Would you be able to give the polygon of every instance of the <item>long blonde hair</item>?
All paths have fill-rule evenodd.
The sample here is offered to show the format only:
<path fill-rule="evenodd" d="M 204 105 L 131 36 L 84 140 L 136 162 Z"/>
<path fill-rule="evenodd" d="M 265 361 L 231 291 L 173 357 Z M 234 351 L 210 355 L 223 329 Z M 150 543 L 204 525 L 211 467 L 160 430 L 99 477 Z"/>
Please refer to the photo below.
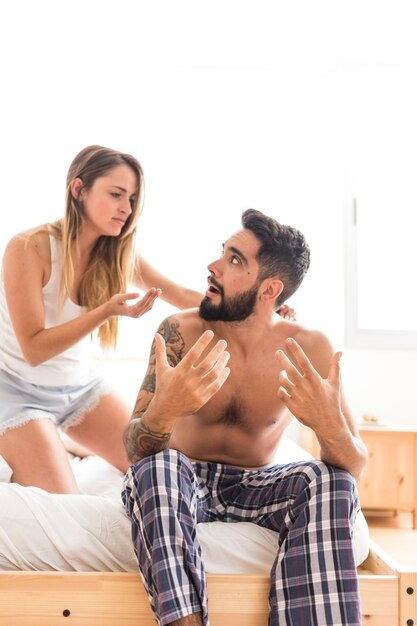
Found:
<path fill-rule="evenodd" d="M 69 168 L 66 184 L 66 209 L 64 218 L 52 224 L 52 234 L 62 241 L 62 270 L 59 299 L 61 307 L 70 294 L 74 279 L 74 270 L 71 253 L 72 245 L 78 246 L 78 237 L 83 225 L 84 217 L 83 203 L 80 199 L 81 189 L 89 190 L 97 178 L 105 175 L 112 169 L 120 165 L 128 165 L 136 175 L 137 181 L 136 193 L 132 202 L 132 210 L 118 237 L 102 236 L 98 239 L 91 253 L 88 265 L 82 277 L 79 289 L 79 303 L 88 310 L 93 309 L 109 300 L 112 295 L 125 292 L 133 274 L 135 259 L 135 238 L 137 221 L 142 211 L 144 191 L 144 177 L 140 163 L 131 155 L 96 145 L 87 147 L 76 155 Z M 118 318 L 114 316 L 101 325 L 98 332 L 101 347 L 105 349 L 114 348 L 117 342 Z M 71 191 L 71 182 L 76 178 L 80 178 L 83 184 L 75 199 Z"/>

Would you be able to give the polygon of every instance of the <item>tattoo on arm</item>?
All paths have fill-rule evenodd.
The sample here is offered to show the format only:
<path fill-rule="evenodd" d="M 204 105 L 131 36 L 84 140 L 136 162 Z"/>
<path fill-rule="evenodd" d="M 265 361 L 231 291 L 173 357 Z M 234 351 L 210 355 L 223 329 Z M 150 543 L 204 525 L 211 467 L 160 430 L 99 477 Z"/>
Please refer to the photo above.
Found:
<path fill-rule="evenodd" d="M 132 416 L 132 420 L 142 416 L 146 410 L 155 392 L 156 383 L 155 362 L 155 341 L 153 341 L 150 354 L 148 368 L 138 394 Z"/>
<path fill-rule="evenodd" d="M 184 355 L 185 342 L 179 330 L 180 323 L 177 319 L 172 317 L 172 318 L 165 320 L 161 325 L 158 331 L 164 338 L 166 345 L 168 361 L 172 367 L 175 367 L 182 359 Z"/>
<path fill-rule="evenodd" d="M 171 432 L 165 433 L 161 433 L 153 431 L 140 419 L 134 419 L 129 424 L 124 434 L 124 442 L 129 460 L 132 464 L 139 460 L 156 453 L 167 448 L 171 437 Z"/>
<path fill-rule="evenodd" d="M 152 344 L 147 371 L 137 397 L 131 420 L 125 430 L 123 438 L 128 458 L 133 463 L 141 459 L 156 453 L 168 447 L 172 432 L 164 433 L 152 431 L 141 419 L 145 413 L 154 395 L 156 387 L 156 373 L 155 340 Z M 164 338 L 166 344 L 167 358 L 170 365 L 174 367 L 180 362 L 184 355 L 185 342 L 179 330 L 180 324 L 176 318 L 171 317 L 162 323 L 158 331 Z"/>

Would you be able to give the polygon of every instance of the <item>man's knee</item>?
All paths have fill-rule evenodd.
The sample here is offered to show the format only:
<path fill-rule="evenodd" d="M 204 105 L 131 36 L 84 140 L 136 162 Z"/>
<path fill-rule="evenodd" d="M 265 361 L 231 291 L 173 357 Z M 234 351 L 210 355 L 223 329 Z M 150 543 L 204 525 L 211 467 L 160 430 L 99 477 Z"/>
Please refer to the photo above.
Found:
<path fill-rule="evenodd" d="M 329 490 L 344 491 L 349 494 L 356 494 L 356 483 L 354 478 L 351 473 L 346 470 L 337 467 L 323 461 L 317 461 L 314 468 L 317 477 L 316 480 L 324 485 L 328 485 Z"/>
<path fill-rule="evenodd" d="M 308 490 L 311 497 L 320 498 L 322 501 L 331 502 L 335 508 L 339 505 L 343 507 L 347 512 L 352 513 L 358 508 L 358 495 L 356 482 L 353 476 L 347 471 L 322 461 L 316 461 L 309 464 L 306 474 L 307 474 Z"/>
<path fill-rule="evenodd" d="M 143 458 L 131 465 L 125 477 L 125 484 L 136 483 L 149 473 L 153 475 L 157 479 L 162 469 L 165 472 L 173 471 L 177 472 L 179 467 L 184 466 L 192 469 L 191 461 L 185 455 L 179 451 L 174 449 L 166 449 L 154 454 Z"/>
<path fill-rule="evenodd" d="M 139 497 L 142 501 L 158 492 L 159 487 L 168 493 L 171 489 L 175 490 L 188 483 L 193 482 L 194 478 L 194 474 L 192 465 L 188 457 L 179 451 L 172 449 L 166 449 L 138 461 L 129 468 L 124 481 L 124 491 L 123 499 L 126 500 L 126 493 L 131 498 L 137 499 Z"/>
<path fill-rule="evenodd" d="M 307 494 L 309 499 L 315 496 L 329 494 L 333 497 L 357 501 L 357 491 L 355 479 L 349 472 L 320 460 L 313 460 L 297 467 L 293 477 L 293 484 L 290 490 L 295 494 Z"/>

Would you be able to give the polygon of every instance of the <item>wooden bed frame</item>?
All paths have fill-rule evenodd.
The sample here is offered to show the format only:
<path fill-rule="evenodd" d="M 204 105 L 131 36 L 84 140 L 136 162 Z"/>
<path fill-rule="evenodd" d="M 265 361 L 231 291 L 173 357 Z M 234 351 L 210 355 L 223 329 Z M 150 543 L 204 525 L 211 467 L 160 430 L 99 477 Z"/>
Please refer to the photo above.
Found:
<path fill-rule="evenodd" d="M 19 572 L 0 572 L 0 626 L 114 626 L 156 626 L 139 575 L 127 573 Z M 359 570 L 360 591 L 362 604 L 363 626 L 417 626 L 417 572 L 402 570 L 372 541 L 370 554 Z M 211 626 L 267 626 L 268 614 L 269 576 L 223 575 L 210 574 L 208 578 L 208 590 Z"/>

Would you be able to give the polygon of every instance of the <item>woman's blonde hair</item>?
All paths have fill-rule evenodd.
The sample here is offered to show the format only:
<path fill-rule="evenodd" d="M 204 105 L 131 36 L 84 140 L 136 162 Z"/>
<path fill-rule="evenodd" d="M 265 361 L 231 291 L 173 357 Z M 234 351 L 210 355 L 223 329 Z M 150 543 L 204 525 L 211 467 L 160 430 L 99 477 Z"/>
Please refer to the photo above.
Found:
<path fill-rule="evenodd" d="M 114 168 L 121 165 L 128 165 L 136 175 L 137 183 L 136 192 L 131 204 L 132 210 L 118 237 L 101 236 L 97 241 L 91 253 L 89 262 L 81 281 L 78 295 L 80 304 L 89 311 L 108 301 L 114 294 L 126 292 L 128 283 L 132 280 L 135 260 L 135 238 L 137 222 L 143 208 L 144 178 L 140 163 L 131 155 L 96 145 L 85 148 L 76 155 L 69 168 L 66 184 L 66 210 L 64 218 L 52 224 L 52 234 L 62 241 L 62 271 L 59 300 L 61 306 L 70 295 L 74 279 L 74 270 L 71 253 L 72 245 L 78 246 L 78 237 L 82 229 L 84 218 L 83 203 L 80 198 L 81 190 L 89 190 L 97 178 L 105 175 Z M 118 320 L 116 315 L 100 326 L 98 333 L 101 347 L 105 349 L 114 348 L 117 342 Z M 82 185 L 75 198 L 71 190 L 71 182 L 76 178 L 82 179 Z"/>

